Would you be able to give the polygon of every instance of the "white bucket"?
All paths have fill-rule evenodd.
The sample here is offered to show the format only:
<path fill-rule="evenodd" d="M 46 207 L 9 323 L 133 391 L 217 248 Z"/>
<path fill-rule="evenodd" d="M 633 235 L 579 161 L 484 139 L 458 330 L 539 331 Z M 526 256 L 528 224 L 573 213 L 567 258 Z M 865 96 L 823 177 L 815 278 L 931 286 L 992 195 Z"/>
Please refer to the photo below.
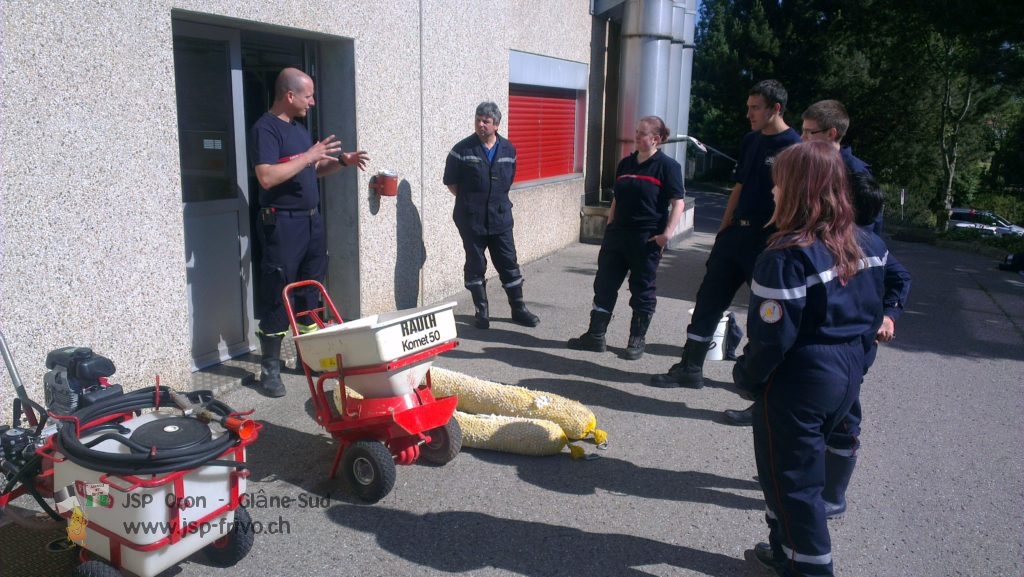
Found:
<path fill-rule="evenodd" d="M 713 335 L 713 339 L 709 346 L 705 360 L 714 361 L 719 361 L 724 359 L 724 353 L 725 339 L 728 329 L 728 316 L 726 313 L 720 320 Z M 690 308 L 688 311 L 692 319 L 694 309 Z"/>
<path fill-rule="evenodd" d="M 369 366 L 396 360 L 455 339 L 457 335 L 453 312 L 456 302 L 440 305 L 406 309 L 344 322 L 293 338 L 303 361 L 314 372 L 332 371 L 337 369 L 336 355 L 341 353 L 346 368 Z"/>

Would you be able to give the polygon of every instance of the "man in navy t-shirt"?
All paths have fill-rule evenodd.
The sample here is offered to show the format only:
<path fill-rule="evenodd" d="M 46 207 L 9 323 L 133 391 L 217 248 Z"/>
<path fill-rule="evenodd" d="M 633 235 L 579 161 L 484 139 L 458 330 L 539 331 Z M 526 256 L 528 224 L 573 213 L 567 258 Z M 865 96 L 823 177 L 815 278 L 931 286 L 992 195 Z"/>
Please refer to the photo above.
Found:
<path fill-rule="evenodd" d="M 257 333 L 261 343 L 261 387 L 268 396 L 279 397 L 286 393 L 280 378 L 280 347 L 290 323 L 281 296 L 282 289 L 289 283 L 309 279 L 322 282 L 326 274 L 327 254 L 323 224 L 318 210 L 319 196 L 317 178 L 339 172 L 343 167 L 353 165 L 363 170 L 369 158 L 365 151 L 343 153 L 340 142 L 333 134 L 314 144 L 305 125 L 299 122 L 315 104 L 313 80 L 296 68 L 285 68 L 275 81 L 275 97 L 272 107 L 253 124 L 250 137 L 250 156 L 259 185 L 259 215 L 256 228 L 263 255 L 259 264 L 260 288 L 256 297 L 256 314 L 260 321 Z M 298 291 L 295 295 L 295 311 L 305 311 L 315 307 L 320 293 L 311 291 Z"/>
<path fill-rule="evenodd" d="M 697 294 L 694 310 L 687 331 L 681 361 L 673 365 L 666 374 L 654 375 L 650 381 L 651 386 L 703 388 L 703 364 L 720 320 L 743 282 L 750 283 L 755 261 L 764 248 L 772 229 L 766 226 L 774 213 L 773 184 L 771 170 L 776 154 L 800 140 L 799 134 L 787 125 L 782 116 L 789 96 L 782 84 L 775 80 L 765 80 L 756 84 L 748 93 L 746 116 L 753 130 L 744 136 L 741 145 L 740 159 L 734 173 L 735 184 L 730 194 L 717 237 L 706 265 L 707 270 Z"/>

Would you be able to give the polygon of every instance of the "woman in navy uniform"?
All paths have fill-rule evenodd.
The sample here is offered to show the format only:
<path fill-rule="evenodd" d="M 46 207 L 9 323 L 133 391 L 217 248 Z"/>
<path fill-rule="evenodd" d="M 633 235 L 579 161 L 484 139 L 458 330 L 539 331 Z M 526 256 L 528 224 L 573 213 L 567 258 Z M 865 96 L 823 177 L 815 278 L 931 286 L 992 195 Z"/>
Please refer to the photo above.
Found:
<path fill-rule="evenodd" d="M 802 142 L 780 152 L 772 169 L 776 207 L 770 223 L 777 228 L 755 265 L 748 316 L 748 342 L 733 371 L 734 382 L 754 399 L 753 430 L 758 477 L 765 499 L 770 544 L 759 544 L 753 549 L 758 560 L 784 576 L 833 576 L 831 546 L 822 497 L 825 480 L 826 440 L 857 399 L 875 335 L 882 322 L 884 270 L 887 252 L 879 237 L 864 233 L 855 225 L 843 160 L 830 142 Z"/>
<path fill-rule="evenodd" d="M 614 194 L 598 259 L 598 268 L 594 282 L 594 297 L 588 331 L 577 338 L 568 339 L 568 348 L 601 352 L 605 350 L 605 334 L 614 309 L 622 282 L 629 274 L 630 305 L 633 310 L 629 339 L 623 357 L 629 360 L 639 359 L 644 351 L 646 333 L 656 308 L 656 272 L 663 252 L 682 214 L 684 207 L 684 190 L 681 165 L 658 149 L 670 134 L 662 119 L 656 116 L 645 116 L 638 122 L 635 137 L 636 151 L 621 160 L 617 168 Z"/>

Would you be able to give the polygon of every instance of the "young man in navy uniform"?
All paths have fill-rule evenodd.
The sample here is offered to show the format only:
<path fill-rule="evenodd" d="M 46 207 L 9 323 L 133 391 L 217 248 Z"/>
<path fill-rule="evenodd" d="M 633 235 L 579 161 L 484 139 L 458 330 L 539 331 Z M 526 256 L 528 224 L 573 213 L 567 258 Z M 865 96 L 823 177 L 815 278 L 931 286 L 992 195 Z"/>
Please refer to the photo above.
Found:
<path fill-rule="evenodd" d="M 782 118 L 789 95 L 778 80 L 763 80 L 752 87 L 748 94 L 746 116 L 753 130 L 745 135 L 741 144 L 740 160 L 734 174 L 735 184 L 730 194 L 717 237 L 706 265 L 707 270 L 697 294 L 694 310 L 687 332 L 681 361 L 671 366 L 666 374 L 652 376 L 650 384 L 657 387 L 684 387 L 698 389 L 703 386 L 703 364 L 717 325 L 742 284 L 750 282 L 756 258 L 763 250 L 771 229 L 766 227 L 774 210 L 771 168 L 777 153 L 800 140 L 800 136 Z"/>
<path fill-rule="evenodd" d="M 320 202 L 317 178 L 338 172 L 345 166 L 353 165 L 363 169 L 369 159 L 365 151 L 342 153 L 340 141 L 332 135 L 314 144 L 306 127 L 300 122 L 315 103 L 313 80 L 296 68 L 285 68 L 275 81 L 275 97 L 271 109 L 254 122 L 250 137 L 250 156 L 259 185 L 259 214 L 256 228 L 263 255 L 259 264 L 260 288 L 256 297 L 256 314 L 260 321 L 257 333 L 261 344 L 261 388 L 267 396 L 280 397 L 287 393 L 280 377 L 280 348 L 289 326 L 289 321 L 281 296 L 282 289 L 288 284 L 300 280 L 324 281 L 327 265 L 327 251 L 323 225 L 318 208 Z M 317 306 L 318 292 L 308 290 L 295 292 L 295 309 L 303 312 Z"/>
<path fill-rule="evenodd" d="M 846 492 L 857 463 L 857 452 L 860 446 L 859 437 L 861 431 L 862 409 L 858 396 L 847 414 L 827 438 L 825 458 L 825 484 L 822 494 L 826 518 L 830 519 L 842 517 L 847 509 Z M 885 264 L 882 324 L 875 335 L 866 335 L 868 355 L 864 372 L 873 364 L 879 343 L 889 343 L 894 339 L 895 323 L 900 318 L 911 288 L 911 277 L 908 270 L 889 252 Z M 856 223 L 867 235 L 879 236 L 874 232 L 879 225 L 885 194 L 869 172 L 858 172 L 848 175 L 851 186 L 852 203 L 854 207 Z M 849 163 L 844 155 L 844 161 L 849 171 Z"/>
<path fill-rule="evenodd" d="M 539 318 L 528 310 L 523 298 L 523 278 L 518 264 L 514 240 L 512 206 L 509 193 L 516 171 L 516 149 L 508 140 L 498 134 L 502 114 L 494 102 L 483 102 L 477 107 L 475 115 L 475 133 L 456 144 L 447 157 L 443 181 L 455 198 L 453 218 L 461 237 L 465 251 L 464 282 L 472 296 L 475 307 L 475 325 L 482 329 L 489 328 L 490 320 L 485 276 L 487 265 L 485 251 L 489 252 L 509 301 L 512 321 L 531 328 L 539 324 Z"/>
<path fill-rule="evenodd" d="M 820 140 L 832 142 L 839 150 L 849 175 L 863 174 L 872 175 L 870 165 L 853 155 L 851 146 L 844 146 L 840 143 L 846 135 L 850 125 L 850 117 L 844 105 L 839 100 L 823 100 L 814 103 L 805 110 L 802 116 L 802 126 L 801 139 L 806 140 Z M 882 211 L 880 206 L 871 231 L 881 236 L 882 230 Z"/>

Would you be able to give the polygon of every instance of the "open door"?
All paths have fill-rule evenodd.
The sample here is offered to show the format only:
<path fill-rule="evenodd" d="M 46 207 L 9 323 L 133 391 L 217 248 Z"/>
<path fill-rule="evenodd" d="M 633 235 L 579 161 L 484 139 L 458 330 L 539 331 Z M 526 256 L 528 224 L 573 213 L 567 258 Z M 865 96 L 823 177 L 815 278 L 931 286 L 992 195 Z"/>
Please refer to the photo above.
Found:
<path fill-rule="evenodd" d="M 193 369 L 197 370 L 251 351 L 253 313 L 251 277 L 251 240 L 249 218 L 249 186 L 245 164 L 245 135 L 239 30 L 174 21 L 174 53 L 182 182 L 182 200 L 192 342 Z"/>

